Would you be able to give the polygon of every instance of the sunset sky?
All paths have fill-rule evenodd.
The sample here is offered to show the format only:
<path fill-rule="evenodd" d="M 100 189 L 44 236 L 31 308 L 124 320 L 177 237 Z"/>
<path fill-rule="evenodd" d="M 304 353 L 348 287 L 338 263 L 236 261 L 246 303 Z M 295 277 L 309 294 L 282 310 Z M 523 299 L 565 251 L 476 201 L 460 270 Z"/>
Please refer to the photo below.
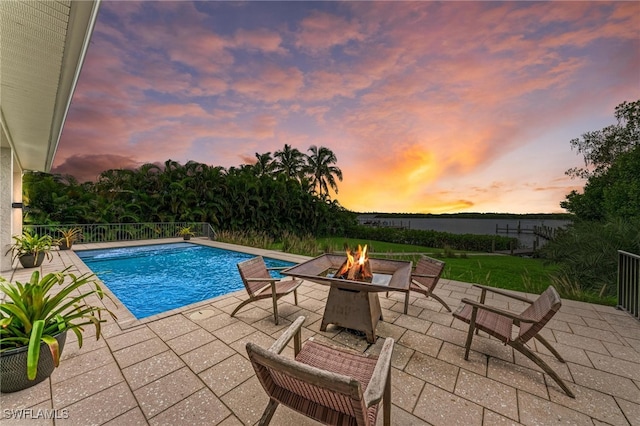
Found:
<path fill-rule="evenodd" d="M 255 162 L 255 153 L 275 152 L 287 143 L 306 153 L 311 145 L 323 145 L 335 151 L 344 176 L 336 198 L 348 209 L 364 212 L 561 212 L 559 204 L 572 189 L 582 189 L 584 182 L 564 176 L 565 169 L 582 165 L 582 158 L 570 148 L 569 140 L 614 123 L 613 111 L 620 102 L 640 99 L 640 2 L 286 2 L 103 2 L 87 56 L 51 171 L 93 181 L 103 169 L 136 167 L 144 163 L 191 160 L 226 167 Z"/>

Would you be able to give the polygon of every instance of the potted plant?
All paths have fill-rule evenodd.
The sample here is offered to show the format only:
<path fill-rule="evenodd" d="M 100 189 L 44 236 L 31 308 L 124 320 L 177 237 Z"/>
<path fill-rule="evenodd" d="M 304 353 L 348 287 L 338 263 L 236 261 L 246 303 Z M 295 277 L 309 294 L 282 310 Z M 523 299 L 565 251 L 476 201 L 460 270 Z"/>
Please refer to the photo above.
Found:
<path fill-rule="evenodd" d="M 57 230 L 63 236 L 58 241 L 58 245 L 60 250 L 67 250 L 71 248 L 74 242 L 79 240 L 82 235 L 82 231 L 78 226 L 73 228 L 67 228 L 69 229 L 62 228 Z"/>
<path fill-rule="evenodd" d="M 191 231 L 191 226 L 184 226 L 186 227 L 181 227 L 178 231 L 178 235 L 183 237 L 184 240 L 190 240 L 191 236 L 195 236 L 195 232 Z"/>
<path fill-rule="evenodd" d="M 12 264 L 16 258 L 20 261 L 21 265 L 25 268 L 37 267 L 41 265 L 45 257 L 51 261 L 50 251 L 54 243 L 52 237 L 48 235 L 38 236 L 38 234 L 32 234 L 25 230 L 21 236 L 13 236 L 14 242 L 5 254 L 12 253 Z"/>
<path fill-rule="evenodd" d="M 0 306 L 0 392 L 13 392 L 30 387 L 46 379 L 59 364 L 60 357 L 66 338 L 67 331 L 71 330 L 77 335 L 79 348 L 82 344 L 82 332 L 85 325 L 94 325 L 96 332 L 96 340 L 100 338 L 102 323 L 107 320 L 101 318 L 103 310 L 115 320 L 115 316 L 107 307 L 91 305 L 87 300 L 97 296 L 103 300 L 104 293 L 92 274 L 86 273 L 78 276 L 69 272 L 67 268 L 59 272 L 49 273 L 41 277 L 39 271 L 34 271 L 27 283 L 11 283 L 0 276 L 0 291 L 6 294 L 6 299 Z"/>

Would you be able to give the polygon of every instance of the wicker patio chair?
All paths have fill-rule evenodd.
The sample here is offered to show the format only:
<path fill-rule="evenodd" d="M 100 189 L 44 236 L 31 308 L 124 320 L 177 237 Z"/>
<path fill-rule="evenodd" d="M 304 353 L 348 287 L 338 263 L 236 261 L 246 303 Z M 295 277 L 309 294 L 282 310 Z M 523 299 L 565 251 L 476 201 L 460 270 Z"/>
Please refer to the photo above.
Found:
<path fill-rule="evenodd" d="M 393 339 L 386 338 L 378 359 L 319 344 L 311 339 L 301 348 L 301 328 L 305 318 L 301 316 L 291 325 L 268 350 L 249 342 L 246 346 L 247 352 L 260 382 L 270 398 L 269 402 L 258 424 L 268 425 L 278 405 L 282 404 L 311 418 L 324 424 L 335 425 L 375 425 L 381 400 L 384 406 L 384 426 L 390 426 L 391 386 L 391 360 L 394 343 Z M 295 359 L 286 358 L 280 354 L 293 337 Z"/>
<path fill-rule="evenodd" d="M 440 303 L 451 313 L 451 308 L 437 295 L 433 293 L 443 271 L 445 266 L 445 262 L 425 256 L 422 256 L 416 265 L 414 272 L 412 273 L 410 291 L 412 291 L 424 294 L 427 298 L 432 297 Z"/>
<path fill-rule="evenodd" d="M 478 285 L 474 285 L 482 290 L 479 302 L 466 299 L 462 299 L 462 303 L 453 314 L 454 317 L 469 324 L 464 357 L 467 361 L 474 332 L 478 334 L 479 329 L 497 338 L 521 353 L 531 360 L 553 379 L 570 397 L 575 398 L 573 393 L 554 370 L 541 358 L 525 345 L 531 338 L 535 338 L 541 343 L 561 362 L 566 362 L 557 351 L 539 333 L 542 329 L 561 307 L 561 299 L 554 287 L 550 285 L 534 302 L 523 297 L 493 288 Z M 518 314 L 502 310 L 496 307 L 484 304 L 487 291 L 494 293 L 530 304 L 522 313 Z M 512 333 L 513 325 L 519 326 L 518 335 L 514 338 Z"/>
<path fill-rule="evenodd" d="M 405 308 L 404 313 L 407 313 L 409 297 L 411 291 L 420 293 L 425 295 L 427 298 L 432 297 L 440 303 L 451 313 L 451 309 L 446 302 L 433 292 L 445 267 L 445 262 L 422 255 L 411 275 L 411 283 L 409 289 L 405 297 Z"/>
<path fill-rule="evenodd" d="M 298 303 L 297 292 L 297 288 L 302 284 L 302 280 L 295 279 L 289 280 L 282 280 L 271 277 L 269 271 L 284 268 L 267 268 L 262 257 L 259 256 L 239 263 L 238 262 L 237 266 L 249 298 L 238 305 L 232 313 L 231 318 L 243 307 L 247 304 L 253 302 L 263 299 L 272 298 L 275 324 L 279 324 L 277 304 L 278 299 L 292 292 L 294 293 L 294 299 L 296 306 Z"/>

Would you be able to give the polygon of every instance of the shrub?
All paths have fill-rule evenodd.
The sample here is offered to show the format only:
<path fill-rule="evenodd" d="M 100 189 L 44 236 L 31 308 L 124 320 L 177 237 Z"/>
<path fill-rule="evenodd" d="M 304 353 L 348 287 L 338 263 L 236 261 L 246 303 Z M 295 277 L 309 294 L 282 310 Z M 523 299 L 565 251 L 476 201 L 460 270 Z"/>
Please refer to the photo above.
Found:
<path fill-rule="evenodd" d="M 554 240 L 541 249 L 540 255 L 548 261 L 557 262 L 560 266 L 559 270 L 553 277 L 554 282 L 561 288 L 566 288 L 567 293 L 576 294 L 589 293 L 602 296 L 612 296 L 616 294 L 616 285 L 618 250 L 623 250 L 635 253 L 640 253 L 640 219 L 616 219 L 609 222 L 577 222 L 559 233 Z"/>
<path fill-rule="evenodd" d="M 454 250 L 477 251 L 490 252 L 494 250 L 507 250 L 518 247 L 518 240 L 515 238 L 493 235 L 454 234 L 436 231 L 370 227 L 358 225 L 349 228 L 346 236 L 351 238 L 368 239 L 394 243 L 407 244 L 430 247 L 440 248 L 444 249 L 447 246 Z"/>

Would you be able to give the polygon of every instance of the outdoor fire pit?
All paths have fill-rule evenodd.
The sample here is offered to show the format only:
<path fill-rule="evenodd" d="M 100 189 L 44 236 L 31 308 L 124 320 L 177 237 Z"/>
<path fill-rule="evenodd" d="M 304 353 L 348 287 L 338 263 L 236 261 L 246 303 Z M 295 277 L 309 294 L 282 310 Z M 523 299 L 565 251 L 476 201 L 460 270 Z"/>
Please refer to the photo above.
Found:
<path fill-rule="evenodd" d="M 320 330 L 325 331 L 328 324 L 333 324 L 339 326 L 364 332 L 367 337 L 367 342 L 375 343 L 375 331 L 378 321 L 383 318 L 377 292 L 397 291 L 405 292 L 408 296 L 411 275 L 412 262 L 408 261 L 402 261 L 372 258 L 366 259 L 366 255 L 361 256 L 355 255 L 352 264 L 344 270 L 345 265 L 349 263 L 348 255 L 346 262 L 344 256 L 331 254 L 325 254 L 282 271 L 284 274 L 331 286 L 328 296 Z M 409 298 L 405 297 L 405 310 Z M 358 264 L 360 257 L 364 262 Z"/>

